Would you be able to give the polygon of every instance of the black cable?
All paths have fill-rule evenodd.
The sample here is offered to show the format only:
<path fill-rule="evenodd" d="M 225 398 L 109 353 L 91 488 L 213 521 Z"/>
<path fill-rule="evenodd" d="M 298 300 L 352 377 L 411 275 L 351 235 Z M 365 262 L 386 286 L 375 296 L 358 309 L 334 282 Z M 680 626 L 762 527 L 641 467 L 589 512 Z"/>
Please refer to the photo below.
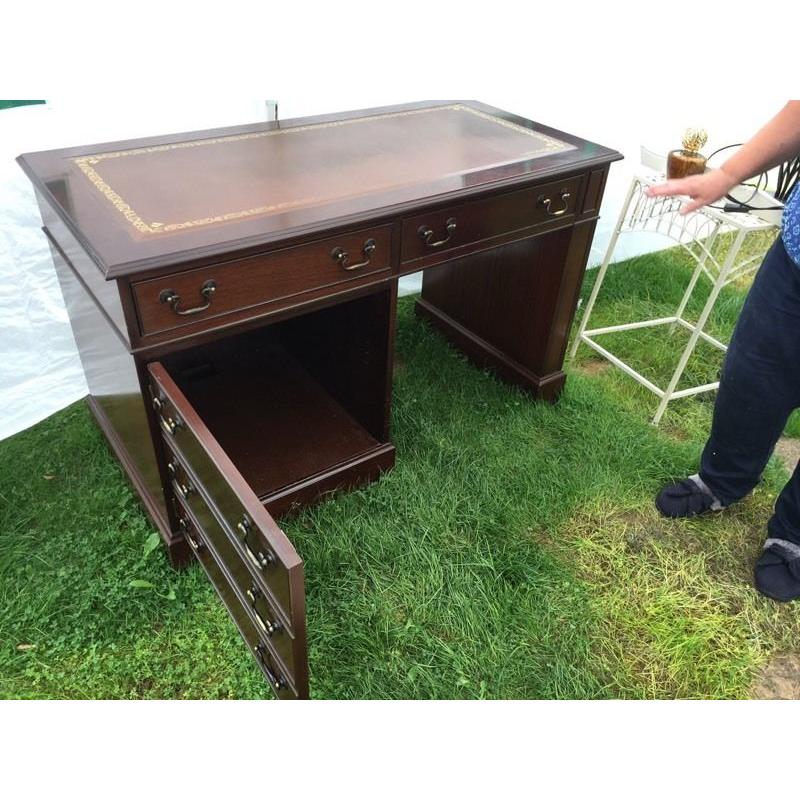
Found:
<path fill-rule="evenodd" d="M 792 160 L 781 164 L 779 168 L 778 180 L 778 184 L 775 197 L 784 203 L 800 179 L 800 157 L 797 157 Z"/>
<path fill-rule="evenodd" d="M 763 207 L 753 206 L 749 203 L 759 192 L 763 181 L 765 193 L 768 182 L 768 171 L 762 171 L 759 175 L 752 194 L 744 201 L 738 200 L 729 194 L 724 195 L 730 202 L 723 206 L 710 205 L 709 207 L 727 212 L 736 211 L 742 212 L 776 210 L 782 210 L 786 201 L 800 179 L 800 156 L 778 165 L 777 191 L 772 195 L 783 205 Z M 743 143 L 737 143 L 724 146 L 714 151 L 707 159 L 706 164 L 718 153 L 736 147 L 741 147 Z M 752 184 L 743 184 L 743 186 L 752 186 Z"/>

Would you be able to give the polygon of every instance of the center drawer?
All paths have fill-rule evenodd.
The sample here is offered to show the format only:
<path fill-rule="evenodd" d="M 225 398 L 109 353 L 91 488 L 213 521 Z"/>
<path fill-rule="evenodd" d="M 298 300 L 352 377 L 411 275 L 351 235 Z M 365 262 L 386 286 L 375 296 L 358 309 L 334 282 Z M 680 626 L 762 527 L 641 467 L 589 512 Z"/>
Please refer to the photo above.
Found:
<path fill-rule="evenodd" d="M 222 318 L 236 314 L 237 319 L 255 316 L 296 302 L 299 296 L 315 297 L 317 293 L 344 290 L 373 281 L 384 273 L 388 276 L 391 271 L 390 251 L 391 225 L 348 233 L 307 244 L 265 254 L 171 274 L 134 283 L 132 290 L 142 336 L 151 336 L 198 323 L 202 330 L 228 321 Z"/>

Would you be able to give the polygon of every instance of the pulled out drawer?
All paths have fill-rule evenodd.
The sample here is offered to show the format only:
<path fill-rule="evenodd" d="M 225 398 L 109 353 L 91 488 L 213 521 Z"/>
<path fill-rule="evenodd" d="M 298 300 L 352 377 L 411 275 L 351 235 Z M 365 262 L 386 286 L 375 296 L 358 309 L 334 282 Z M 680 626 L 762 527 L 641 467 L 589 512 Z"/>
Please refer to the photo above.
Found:
<path fill-rule="evenodd" d="M 308 680 L 303 563 L 292 544 L 278 526 L 164 367 L 156 361 L 149 365 L 152 398 L 167 449 L 172 489 L 187 540 L 206 571 L 277 696 L 281 698 L 308 698 Z"/>

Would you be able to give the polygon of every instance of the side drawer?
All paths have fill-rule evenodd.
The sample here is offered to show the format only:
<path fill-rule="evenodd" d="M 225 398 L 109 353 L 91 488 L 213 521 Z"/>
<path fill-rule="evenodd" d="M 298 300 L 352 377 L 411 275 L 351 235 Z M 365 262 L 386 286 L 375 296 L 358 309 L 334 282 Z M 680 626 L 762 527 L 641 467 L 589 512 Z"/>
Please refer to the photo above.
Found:
<path fill-rule="evenodd" d="M 390 247 L 391 225 L 344 234 L 308 244 L 251 257 L 171 274 L 134 283 L 131 287 L 142 336 L 149 336 L 191 325 L 206 329 L 225 322 L 223 317 L 239 312 L 238 318 L 253 316 L 294 303 L 302 295 L 324 290 L 327 294 L 369 282 L 384 273 L 388 276 L 391 271 Z"/>
<path fill-rule="evenodd" d="M 303 563 L 293 546 L 277 525 L 163 366 L 155 362 L 148 365 L 151 395 L 172 467 L 172 490 L 183 509 L 191 515 L 194 526 L 215 558 L 242 612 L 261 636 L 262 650 L 282 661 L 296 697 L 307 697 L 308 690 Z M 282 629 L 279 636 L 275 624 Z"/>
<path fill-rule="evenodd" d="M 401 243 L 401 264 L 406 264 L 511 232 L 569 218 L 575 215 L 582 176 L 578 175 L 561 180 L 417 215 L 403 220 Z"/>

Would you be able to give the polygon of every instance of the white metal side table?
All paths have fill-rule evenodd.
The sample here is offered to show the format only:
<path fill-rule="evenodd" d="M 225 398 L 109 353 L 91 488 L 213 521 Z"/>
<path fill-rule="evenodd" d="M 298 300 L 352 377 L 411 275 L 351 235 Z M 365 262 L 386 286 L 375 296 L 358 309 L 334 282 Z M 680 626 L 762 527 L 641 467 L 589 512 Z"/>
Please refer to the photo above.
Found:
<path fill-rule="evenodd" d="M 662 183 L 666 179 L 663 174 L 636 175 L 632 181 L 570 351 L 572 359 L 582 341 L 661 399 L 652 421 L 653 426 L 659 424 L 669 402 L 675 399 L 718 389 L 719 381 L 677 390 L 677 385 L 700 338 L 724 352 L 728 346 L 703 331 L 722 288 L 759 267 L 764 252 L 740 258 L 740 251 L 747 236 L 758 231 L 779 230 L 774 216 L 762 218 L 749 213 L 722 211 L 706 207 L 686 215 L 680 215 L 679 210 L 686 198 L 666 197 L 649 198 L 645 193 L 648 187 Z M 588 327 L 591 315 L 619 237 L 623 232 L 657 232 L 677 242 L 697 263 L 685 292 L 673 316 L 632 322 L 592 329 Z M 680 325 L 692 333 L 666 388 L 660 388 L 596 341 L 595 337 L 610 333 L 664 325 Z M 712 283 L 711 291 L 696 324 L 685 320 L 683 314 L 702 273 Z M 729 245 L 715 248 L 720 233 L 732 233 Z"/>

